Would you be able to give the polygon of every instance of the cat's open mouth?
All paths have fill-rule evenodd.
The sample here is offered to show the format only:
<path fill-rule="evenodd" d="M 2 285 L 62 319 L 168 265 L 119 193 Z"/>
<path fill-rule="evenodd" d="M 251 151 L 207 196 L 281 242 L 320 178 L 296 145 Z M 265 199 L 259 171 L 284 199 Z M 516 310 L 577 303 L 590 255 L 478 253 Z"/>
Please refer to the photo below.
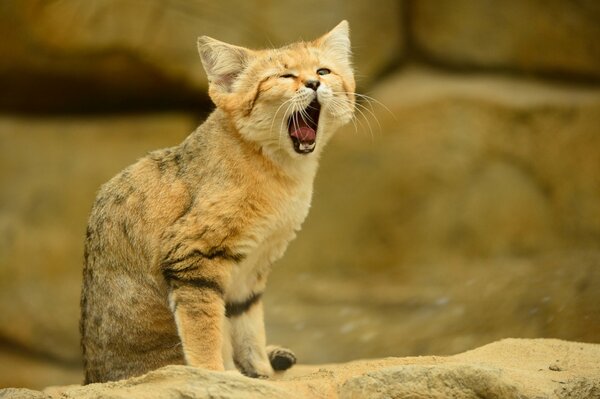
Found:
<path fill-rule="evenodd" d="M 294 149 L 297 153 L 303 154 L 307 154 L 312 152 L 316 146 L 316 137 L 321 106 L 316 97 L 308 106 L 305 110 L 293 113 L 288 120 L 288 131 L 293 143 Z"/>

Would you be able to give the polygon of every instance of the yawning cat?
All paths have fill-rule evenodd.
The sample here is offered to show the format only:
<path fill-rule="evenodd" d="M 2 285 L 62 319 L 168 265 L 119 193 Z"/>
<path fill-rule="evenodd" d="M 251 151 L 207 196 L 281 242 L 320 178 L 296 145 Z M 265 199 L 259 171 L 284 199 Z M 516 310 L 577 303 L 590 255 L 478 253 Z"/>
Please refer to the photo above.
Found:
<path fill-rule="evenodd" d="M 272 264 L 279 259 L 307 216 L 319 155 L 335 130 L 353 118 L 355 99 L 348 22 L 344 21 L 331 31 L 315 41 L 295 43 L 278 49 L 251 50 L 204 37 L 198 39 L 198 49 L 209 80 L 209 95 L 217 107 L 204 123 L 178 146 L 152 152 L 124 170 L 101 187 L 89 219 L 86 239 L 81 308 L 81 333 L 87 383 L 116 380 L 142 374 L 165 365 L 184 364 L 215 370 L 236 369 L 249 376 L 266 377 L 295 363 L 295 356 L 287 349 L 266 346 L 261 296 Z"/>

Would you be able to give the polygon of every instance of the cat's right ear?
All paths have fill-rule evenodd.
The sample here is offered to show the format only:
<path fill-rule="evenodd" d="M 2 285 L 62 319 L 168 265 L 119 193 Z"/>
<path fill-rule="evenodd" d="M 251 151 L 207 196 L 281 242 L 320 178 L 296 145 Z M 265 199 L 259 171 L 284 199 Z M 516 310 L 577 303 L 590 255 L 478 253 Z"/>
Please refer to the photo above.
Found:
<path fill-rule="evenodd" d="M 344 20 L 329 32 L 320 38 L 316 40 L 319 46 L 329 53 L 333 58 L 337 59 L 340 63 L 350 65 L 351 63 L 351 50 L 349 24 L 348 21 Z"/>
<path fill-rule="evenodd" d="M 207 74 L 211 89 L 223 94 L 232 92 L 233 84 L 236 79 L 246 66 L 251 56 L 251 50 L 228 44 L 206 36 L 200 36 L 197 41 L 198 49 L 203 66 Z"/>

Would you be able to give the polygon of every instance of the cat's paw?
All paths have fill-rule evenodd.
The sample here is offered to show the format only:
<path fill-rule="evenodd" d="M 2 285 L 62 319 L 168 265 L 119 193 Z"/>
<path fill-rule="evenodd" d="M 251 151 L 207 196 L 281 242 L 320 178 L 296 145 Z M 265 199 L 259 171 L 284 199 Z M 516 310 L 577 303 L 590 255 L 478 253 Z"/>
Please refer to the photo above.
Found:
<path fill-rule="evenodd" d="M 267 349 L 268 356 L 272 367 L 275 371 L 282 371 L 286 370 L 290 368 L 295 364 L 297 360 L 295 354 L 289 349 L 277 346 L 268 346 Z"/>

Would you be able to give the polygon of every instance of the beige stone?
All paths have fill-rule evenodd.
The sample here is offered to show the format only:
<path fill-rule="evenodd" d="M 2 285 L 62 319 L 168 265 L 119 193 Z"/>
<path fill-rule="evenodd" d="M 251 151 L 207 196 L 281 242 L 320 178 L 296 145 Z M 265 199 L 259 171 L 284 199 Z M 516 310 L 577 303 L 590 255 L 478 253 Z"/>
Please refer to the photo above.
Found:
<path fill-rule="evenodd" d="M 362 273 L 345 266 L 351 256 L 361 256 L 356 252 L 337 261 L 325 258 L 316 271 L 310 262 L 302 268 L 294 263 L 301 262 L 294 250 L 275 269 L 266 298 L 266 320 L 270 340 L 281 343 L 294 349 L 300 362 L 318 363 L 347 361 L 355 359 L 392 356 L 449 355 L 468 350 L 505 337 L 553 337 L 586 342 L 597 342 L 600 334 L 600 311 L 598 307 L 600 280 L 600 253 L 553 252 L 537 257 L 520 257 L 493 259 L 449 259 L 426 263 L 391 264 L 385 269 L 375 269 L 364 263 Z"/>
<path fill-rule="evenodd" d="M 205 97 L 207 81 L 196 50 L 197 36 L 209 35 L 224 41 L 251 47 L 279 46 L 301 39 L 313 39 L 327 32 L 344 18 L 350 22 L 359 85 L 365 86 L 403 53 L 401 22 L 399 4 L 391 0 L 379 1 L 377 8 L 366 2 L 337 0 L 332 2 L 305 1 L 301 4 L 291 2 L 193 1 L 164 0 L 141 3 L 135 0 L 73 0 L 54 2 L 28 0 L 3 3 L 0 14 L 0 80 L 3 76 L 5 95 L 0 101 L 0 105 L 11 107 L 50 109 L 78 109 L 84 106 L 122 108 L 158 104 L 169 106 L 185 104 Z"/>
<path fill-rule="evenodd" d="M 92 118 L 78 118 L 31 119 L 3 117 L 0 121 L 0 231 L 0 335 L 3 347 L 9 349 L 8 360 L 12 356 L 10 350 L 17 350 L 20 355 L 33 358 L 28 365 L 27 360 L 3 363 L 1 367 L 13 367 L 5 372 L 0 372 L 0 387 L 22 378 L 26 384 L 35 384 L 34 371 L 40 369 L 43 375 L 43 364 L 54 363 L 55 367 L 78 371 L 81 367 L 78 324 L 84 236 L 88 214 L 99 186 L 120 170 L 150 150 L 176 144 L 194 129 L 195 123 L 189 116 L 178 114 Z M 50 373 L 58 381 L 73 382 L 73 373 Z"/>
<path fill-rule="evenodd" d="M 265 297 L 269 341 L 294 348 L 301 362 L 319 363 L 363 358 L 428 354 L 449 355 L 508 336 L 549 337 L 595 342 L 600 335 L 599 200 L 599 90 L 532 82 L 489 75 L 467 76 L 408 70 L 385 81 L 372 94 L 390 109 L 373 104 L 380 126 L 371 119 L 372 134 L 362 120 L 337 136 L 324 153 L 309 219 L 282 261 L 277 263 Z M 11 373 L 0 372 L 0 387 L 15 381 L 34 388 L 54 375 L 56 384 L 80 383 L 78 331 L 77 325 L 83 236 L 87 216 L 98 186 L 148 150 L 176 144 L 195 127 L 197 120 L 184 114 L 138 116 L 37 118 L 3 116 L 0 121 L 0 333 L 2 351 L 14 346 L 25 359 L 16 361 L 12 354 L 0 354 Z M 57 370 L 44 371 L 39 363 L 48 360 Z M 46 377 L 34 377 L 32 370 L 40 370 Z"/>
<path fill-rule="evenodd" d="M 420 70 L 408 70 L 390 78 L 371 93 L 383 106 L 373 102 L 376 119 L 368 118 L 372 132 L 359 120 L 357 133 L 352 126 L 336 135 L 325 156 L 316 182 L 314 203 L 303 232 L 291 249 L 305 265 L 343 264 L 352 268 L 386 269 L 393 265 L 419 264 L 460 258 L 517 257 L 557 250 L 599 249 L 600 227 L 600 90 L 566 86 L 491 75 L 456 75 Z M 335 245 L 318 245 L 334 239 Z"/>
<path fill-rule="evenodd" d="M 294 347 L 299 357 L 314 362 L 341 361 L 361 357 L 456 353 L 504 337 L 550 337 L 597 342 L 600 332 L 600 259 L 599 254 L 600 170 L 600 91 L 491 75 L 455 75 L 411 69 L 390 78 L 370 93 L 391 110 L 373 103 L 380 125 L 371 118 L 372 134 L 363 121 L 336 136 L 325 153 L 317 178 L 313 206 L 301 233 L 273 272 L 266 308 L 272 339 Z M 303 334 L 303 341 L 294 343 L 293 334 Z"/>
<path fill-rule="evenodd" d="M 416 48 L 427 56 L 442 64 L 464 67 L 481 67 L 524 72 L 538 72 L 567 77 L 600 77 L 600 3 L 594 0 L 563 1 L 559 0 L 509 0 L 500 2 L 473 0 L 420 0 L 411 2 L 411 30 Z"/>
<path fill-rule="evenodd" d="M 447 357 L 392 358 L 319 366 L 298 366 L 270 382 L 247 378 L 235 373 L 212 372 L 185 366 L 168 366 L 141 376 L 122 381 L 84 386 L 53 387 L 44 391 L 53 398 L 127 398 L 134 397 L 157 398 L 286 398 L 345 399 L 402 397 L 411 398 L 446 398 L 450 397 L 471 398 L 571 398 L 596 397 L 600 392 L 600 346 L 596 345 L 556 340 L 529 340 L 507 339 L 458 355 Z M 12 390 L 0 394 L 2 398 L 35 397 L 33 392 Z"/>
<path fill-rule="evenodd" d="M 356 399 L 362 398 L 416 397 L 439 398 L 457 397 L 464 398 L 535 398 L 542 397 L 553 398 L 592 397 L 600 392 L 600 381 L 597 365 L 579 375 L 574 364 L 581 361 L 595 363 L 594 358 L 599 355 L 598 345 L 571 343 L 555 340 L 526 340 L 506 339 L 471 351 L 447 358 L 434 358 L 435 362 L 430 362 L 428 358 L 415 358 L 413 363 L 409 361 L 404 364 L 366 373 L 348 380 L 341 386 L 340 397 Z M 551 366 L 556 363 L 565 365 L 558 374 Z M 570 362 L 571 356 L 578 359 Z"/>
<path fill-rule="evenodd" d="M 48 356 L 36 348 L 35 343 L 29 343 L 33 350 L 25 351 L 16 350 L 5 344 L 0 351 L 0 393 L 2 388 L 9 387 L 26 387 L 30 389 L 42 389 L 45 387 L 57 384 L 80 384 L 84 381 L 82 366 L 79 360 L 70 362 L 57 357 Z M 40 326 L 40 329 L 46 329 L 45 326 Z"/>

